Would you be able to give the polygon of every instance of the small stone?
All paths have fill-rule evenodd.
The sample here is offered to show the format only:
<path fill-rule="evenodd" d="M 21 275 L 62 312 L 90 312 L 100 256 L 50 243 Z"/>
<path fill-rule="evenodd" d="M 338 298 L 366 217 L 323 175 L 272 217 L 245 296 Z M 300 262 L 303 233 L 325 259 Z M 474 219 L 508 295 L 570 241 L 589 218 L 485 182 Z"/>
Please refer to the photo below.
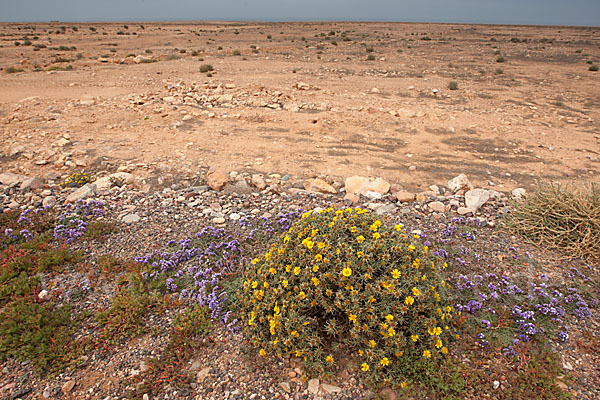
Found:
<path fill-rule="evenodd" d="M 310 379 L 308 382 L 308 391 L 313 394 L 315 395 L 318 393 L 319 387 L 319 379 L 313 378 L 315 379 Z"/>
<path fill-rule="evenodd" d="M 344 201 L 348 203 L 349 206 L 355 206 L 359 204 L 359 196 L 353 193 L 347 193 L 344 197 Z"/>
<path fill-rule="evenodd" d="M 303 182 L 304 189 L 310 192 L 336 194 L 337 192 L 334 188 L 323 180 L 318 178 L 314 179 L 308 179 Z"/>
<path fill-rule="evenodd" d="M 415 195 L 416 194 L 405 191 L 399 191 L 394 194 L 398 202 L 405 203 L 409 202 L 413 202 L 415 199 Z"/>
<path fill-rule="evenodd" d="M 217 217 L 212 220 L 212 222 L 215 224 L 224 224 L 225 222 L 225 218 L 221 217 Z"/>
<path fill-rule="evenodd" d="M 438 201 L 436 201 L 429 203 L 428 206 L 431 210 L 436 212 L 443 213 L 446 211 L 446 207 L 442 202 Z"/>
<path fill-rule="evenodd" d="M 260 190 L 264 190 L 266 188 L 266 184 L 262 175 L 260 174 L 253 174 L 251 178 L 251 181 L 254 186 L 258 189 Z"/>
<path fill-rule="evenodd" d="M 519 200 L 526 195 L 526 189 L 522 188 L 515 188 L 511 193 L 514 198 L 518 200 Z"/>
<path fill-rule="evenodd" d="M 44 289 L 45 290 L 41 290 L 38 294 L 38 298 L 41 300 L 45 300 L 47 299 L 49 295 L 48 291 Z"/>
<path fill-rule="evenodd" d="M 229 215 L 229 218 L 234 221 L 236 221 L 240 219 L 241 218 L 240 214 L 236 213 L 233 213 Z"/>
<path fill-rule="evenodd" d="M 128 214 L 122 218 L 122 220 L 123 222 L 128 224 L 137 222 L 141 219 L 139 215 L 134 213 L 130 213 L 132 214 Z"/>
<path fill-rule="evenodd" d="M 142 400 L 149 400 L 150 398 L 148 394 L 146 393 L 144 393 L 143 396 Z"/>
<path fill-rule="evenodd" d="M 500 382 L 496 380 L 494 380 L 493 383 L 493 387 L 494 389 L 498 389 L 500 386 Z"/>
<path fill-rule="evenodd" d="M 466 215 L 473 212 L 472 211 L 472 210 L 468 208 L 464 207 L 458 207 L 457 212 L 460 215 Z"/>
<path fill-rule="evenodd" d="M 489 200 L 490 196 L 489 190 L 481 189 L 473 189 L 465 192 L 465 201 L 466 207 L 476 212 L 479 208 Z"/>
<path fill-rule="evenodd" d="M 290 393 L 291 392 L 291 388 L 289 383 L 287 382 L 280 382 L 279 385 L 286 393 Z"/>
<path fill-rule="evenodd" d="M 379 215 L 385 215 L 394 212 L 396 209 L 397 208 L 395 204 L 391 203 L 389 203 L 380 207 L 376 210 L 376 214 Z"/>
<path fill-rule="evenodd" d="M 51 207 L 55 205 L 56 203 L 56 197 L 54 196 L 46 196 L 42 201 L 42 205 L 45 207 Z"/>
<path fill-rule="evenodd" d="M 207 377 L 210 371 L 210 369 L 211 368 L 207 367 L 198 372 L 196 376 L 196 382 L 200 383 L 201 382 Z"/>
<path fill-rule="evenodd" d="M 289 370 L 288 375 L 291 378 L 295 378 L 297 375 L 298 374 L 294 371 L 290 371 Z"/>
<path fill-rule="evenodd" d="M 372 180 L 366 177 L 359 176 L 355 175 L 355 176 L 350 177 L 345 180 L 345 187 L 346 193 L 352 193 L 356 194 L 365 195 L 369 192 L 373 192 L 382 195 L 388 192 L 391 185 L 386 181 L 380 178 Z"/>
<path fill-rule="evenodd" d="M 5 173 L 0 173 L 0 184 L 6 185 L 7 186 L 11 186 L 15 184 L 19 183 L 28 178 L 24 176 L 8 172 L 3 172 Z"/>
<path fill-rule="evenodd" d="M 468 190 L 472 188 L 472 186 L 470 182 L 465 174 L 461 174 L 448 181 L 448 186 L 453 193 L 455 193 L 462 189 L 463 190 Z"/>
<path fill-rule="evenodd" d="M 64 394 L 66 394 L 70 393 L 73 389 L 75 385 L 75 381 L 71 380 L 63 384 L 61 389 Z"/>
<path fill-rule="evenodd" d="M 41 188 L 44 186 L 44 182 L 42 179 L 38 178 L 29 178 L 27 179 L 26 179 L 21 183 L 20 190 L 21 191 L 36 190 Z"/>
<path fill-rule="evenodd" d="M 218 191 L 222 189 L 229 181 L 229 177 L 221 171 L 211 168 L 207 174 L 207 183 L 213 190 Z"/>
<path fill-rule="evenodd" d="M 397 398 L 395 391 L 388 387 L 384 388 L 379 392 L 379 394 L 383 399 L 390 400 L 396 400 Z"/>
<path fill-rule="evenodd" d="M 96 185 L 92 183 L 86 184 L 69 195 L 66 200 L 69 203 L 73 203 L 81 199 L 92 197 L 96 194 L 97 188 L 96 190 Z"/>
<path fill-rule="evenodd" d="M 323 383 L 321 386 L 322 390 L 326 393 L 330 394 L 337 393 L 341 392 L 343 390 L 339 387 L 334 385 L 326 384 L 328 383 Z"/>

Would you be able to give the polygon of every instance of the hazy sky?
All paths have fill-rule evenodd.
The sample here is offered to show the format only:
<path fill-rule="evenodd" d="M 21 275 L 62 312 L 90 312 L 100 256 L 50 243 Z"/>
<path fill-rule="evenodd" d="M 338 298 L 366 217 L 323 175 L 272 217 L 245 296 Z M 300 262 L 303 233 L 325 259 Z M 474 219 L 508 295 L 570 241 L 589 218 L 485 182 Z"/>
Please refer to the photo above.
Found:
<path fill-rule="evenodd" d="M 600 0 L 299 0 L 89 0 L 0 0 L 0 21 L 7 22 L 60 20 L 65 21 L 131 21 L 172 20 L 253 20 L 276 21 L 305 20 L 355 20 L 449 22 L 582 25 L 600 26 Z"/>

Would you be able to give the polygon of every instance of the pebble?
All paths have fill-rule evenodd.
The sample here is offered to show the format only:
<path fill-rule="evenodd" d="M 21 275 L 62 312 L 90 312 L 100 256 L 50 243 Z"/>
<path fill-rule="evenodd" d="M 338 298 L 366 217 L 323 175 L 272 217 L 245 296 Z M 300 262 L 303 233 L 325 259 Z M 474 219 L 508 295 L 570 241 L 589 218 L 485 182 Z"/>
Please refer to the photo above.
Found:
<path fill-rule="evenodd" d="M 122 218 L 122 221 L 128 224 L 132 223 L 139 222 L 141 218 L 138 214 L 132 213 L 133 214 L 128 214 Z"/>

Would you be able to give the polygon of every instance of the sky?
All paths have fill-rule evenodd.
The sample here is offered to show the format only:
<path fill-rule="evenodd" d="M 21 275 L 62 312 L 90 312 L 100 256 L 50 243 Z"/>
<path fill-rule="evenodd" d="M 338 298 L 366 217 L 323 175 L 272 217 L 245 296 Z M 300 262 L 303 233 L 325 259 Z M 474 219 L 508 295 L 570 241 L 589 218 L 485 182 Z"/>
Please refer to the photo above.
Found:
<path fill-rule="evenodd" d="M 329 21 L 350 20 L 373 21 L 444 22 L 558 25 L 573 25 L 600 26 L 600 0 L 300 0 L 89 0 L 0 0 L 0 22 L 37 22 L 57 20 L 66 22 L 139 21 L 249 20 L 258 21 Z"/>

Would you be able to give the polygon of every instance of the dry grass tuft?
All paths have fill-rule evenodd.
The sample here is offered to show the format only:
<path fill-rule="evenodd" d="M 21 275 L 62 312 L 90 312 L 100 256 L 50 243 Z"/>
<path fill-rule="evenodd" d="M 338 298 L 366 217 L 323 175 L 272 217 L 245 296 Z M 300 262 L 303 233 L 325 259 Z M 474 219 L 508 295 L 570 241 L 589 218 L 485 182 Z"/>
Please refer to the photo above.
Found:
<path fill-rule="evenodd" d="M 565 258 L 581 258 L 585 260 L 600 260 L 600 188 L 593 184 L 572 189 L 565 185 L 549 183 L 541 183 L 535 192 L 527 196 L 516 204 L 512 213 L 505 222 L 510 230 L 551 249 L 555 249 L 565 253 Z"/>

